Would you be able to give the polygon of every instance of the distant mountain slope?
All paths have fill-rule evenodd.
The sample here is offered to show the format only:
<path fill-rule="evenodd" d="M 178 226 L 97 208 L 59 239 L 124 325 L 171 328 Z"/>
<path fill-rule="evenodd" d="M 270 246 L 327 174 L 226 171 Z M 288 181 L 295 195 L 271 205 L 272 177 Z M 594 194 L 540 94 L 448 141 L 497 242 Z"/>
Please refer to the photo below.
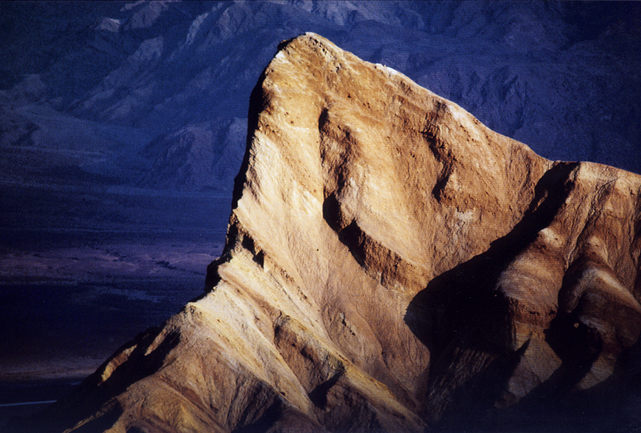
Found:
<path fill-rule="evenodd" d="M 235 189 L 225 251 L 208 271 L 208 291 L 158 329 L 149 331 L 114 354 L 73 396 L 51 408 L 58 430 L 131 432 L 274 431 L 423 431 L 441 427 L 458 431 L 556 431 L 589 431 L 636 426 L 627 411 L 630 395 L 639 395 L 638 340 L 641 330 L 640 277 L 641 176 L 595 163 L 552 162 L 535 154 L 525 145 L 490 130 L 457 105 L 421 87 L 390 67 L 365 62 L 311 32 L 282 44 L 253 91 L 250 105 L 248 146 Z"/>
<path fill-rule="evenodd" d="M 209 146 L 210 157 L 197 161 L 181 151 L 166 166 L 158 167 L 173 147 L 185 146 L 184 131 L 202 130 L 202 124 L 223 125 L 246 116 L 246 104 L 251 86 L 273 54 L 274 43 L 308 30 L 321 33 L 367 60 L 386 64 L 405 72 L 422 85 L 462 105 L 493 129 L 530 143 L 536 151 L 552 159 L 587 159 L 641 172 L 641 89 L 639 45 L 641 38 L 638 22 L 641 10 L 639 3 L 581 4 L 546 2 L 330 2 L 308 1 L 264 2 L 152 2 L 126 3 L 2 3 L 2 71 L 0 107 L 5 114 L 0 121 L 0 143 L 4 146 L 63 146 L 68 137 L 44 125 L 31 106 L 59 113 L 61 123 L 71 115 L 80 120 L 75 127 L 86 149 L 103 148 L 103 137 L 92 138 L 91 127 L 80 125 L 87 120 L 103 124 L 105 129 L 124 126 L 135 130 L 129 144 L 122 144 L 122 136 L 112 137 L 112 145 L 124 151 L 110 150 L 103 165 L 80 164 L 79 169 L 109 177 L 120 163 L 134 168 L 118 175 L 120 183 L 156 188 L 200 189 L 213 187 L 225 189 L 238 167 L 245 132 L 234 128 L 233 137 L 214 133 L 193 141 L 196 146 Z M 202 173 L 204 163 L 231 167 L 227 170 L 213 168 L 208 178 L 190 173 Z"/>

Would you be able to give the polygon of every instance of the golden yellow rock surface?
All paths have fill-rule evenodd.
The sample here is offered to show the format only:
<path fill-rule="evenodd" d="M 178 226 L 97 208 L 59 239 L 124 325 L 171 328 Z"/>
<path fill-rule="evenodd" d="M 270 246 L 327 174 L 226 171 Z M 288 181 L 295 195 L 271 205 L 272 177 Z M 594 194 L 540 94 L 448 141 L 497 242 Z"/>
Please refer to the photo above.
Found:
<path fill-rule="evenodd" d="M 251 96 L 247 157 L 237 178 L 225 252 L 209 269 L 207 293 L 170 319 L 161 331 L 149 331 L 113 357 L 86 383 L 82 391 L 59 407 L 77 407 L 79 415 L 63 431 L 153 432 L 304 431 L 422 431 L 473 400 L 497 408 L 513 406 L 542 385 L 557 380 L 576 390 L 589 389 L 611 377 L 620 354 L 637 342 L 641 326 L 639 267 L 641 176 L 602 165 L 547 161 L 523 144 L 493 132 L 460 107 L 428 91 L 392 69 L 363 61 L 313 33 L 282 43 Z M 490 390 L 474 383 L 494 383 Z"/>

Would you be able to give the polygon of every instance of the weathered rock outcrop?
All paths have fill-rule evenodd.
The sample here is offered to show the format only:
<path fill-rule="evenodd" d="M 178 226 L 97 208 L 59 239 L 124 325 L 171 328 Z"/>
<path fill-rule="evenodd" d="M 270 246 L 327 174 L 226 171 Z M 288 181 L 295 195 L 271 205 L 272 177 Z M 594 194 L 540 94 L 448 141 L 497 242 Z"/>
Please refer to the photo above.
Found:
<path fill-rule="evenodd" d="M 463 109 L 419 86 L 391 68 L 362 61 L 319 36 L 308 34 L 282 44 L 251 95 L 247 153 L 236 183 L 225 252 L 209 269 L 207 292 L 169 320 L 162 329 L 147 332 L 108 360 L 73 397 L 59 403 L 55 411 L 76 414 L 57 425 L 70 431 L 151 432 L 250 431 L 422 431 L 436 425 L 459 425 L 528 404 L 536 395 L 551 402 L 609 383 L 620 371 L 620 359 L 636 344 L 641 328 L 641 281 L 639 277 L 641 176 L 593 163 L 552 162 L 540 157 L 523 144 L 489 130 Z"/>

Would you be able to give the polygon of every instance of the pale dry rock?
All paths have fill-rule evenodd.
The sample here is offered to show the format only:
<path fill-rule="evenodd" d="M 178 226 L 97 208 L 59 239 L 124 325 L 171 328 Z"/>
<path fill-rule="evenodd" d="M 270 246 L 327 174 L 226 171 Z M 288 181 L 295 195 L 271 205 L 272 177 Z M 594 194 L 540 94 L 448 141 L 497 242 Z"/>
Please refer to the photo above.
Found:
<path fill-rule="evenodd" d="M 153 432 L 248 431 L 422 431 L 471 407 L 481 410 L 515 407 L 545 384 L 560 383 L 568 390 L 587 390 L 611 378 L 620 356 L 637 342 L 641 328 L 639 264 L 640 176 L 599 164 L 552 162 L 538 156 L 525 145 L 491 131 L 457 105 L 430 92 L 391 68 L 364 62 L 318 35 L 309 33 L 282 44 L 251 95 L 247 153 L 236 183 L 225 252 L 208 270 L 208 290 L 157 330 L 148 331 L 108 360 L 84 385 L 82 390 L 57 406 L 57 413 L 73 414 L 55 424 L 65 431 Z"/>

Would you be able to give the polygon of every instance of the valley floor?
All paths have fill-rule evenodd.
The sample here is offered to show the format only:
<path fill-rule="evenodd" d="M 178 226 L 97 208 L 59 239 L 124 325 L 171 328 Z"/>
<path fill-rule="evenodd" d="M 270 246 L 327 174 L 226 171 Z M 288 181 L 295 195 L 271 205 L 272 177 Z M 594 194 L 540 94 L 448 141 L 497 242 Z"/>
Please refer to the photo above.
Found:
<path fill-rule="evenodd" d="M 64 395 L 91 373 L 122 345 L 148 328 L 159 326 L 189 300 L 203 292 L 206 266 L 221 253 L 220 233 L 193 233 L 159 234 L 139 232 L 13 231 L 5 230 L 0 252 L 0 327 L 4 334 L 0 342 L 0 429 L 12 417 L 28 417 Z"/>

